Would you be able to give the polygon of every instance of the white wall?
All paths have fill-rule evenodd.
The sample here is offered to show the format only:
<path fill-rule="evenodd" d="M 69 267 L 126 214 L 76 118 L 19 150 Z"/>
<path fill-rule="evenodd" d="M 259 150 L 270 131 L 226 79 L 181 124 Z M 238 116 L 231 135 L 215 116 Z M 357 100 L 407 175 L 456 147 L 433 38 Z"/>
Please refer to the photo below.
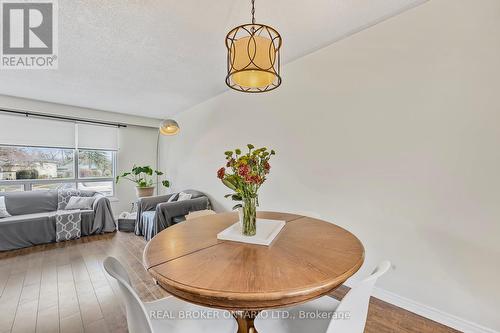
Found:
<path fill-rule="evenodd" d="M 229 91 L 191 109 L 179 116 L 181 133 L 171 141 L 166 162 L 176 189 L 193 187 L 207 192 L 216 200 L 218 209 L 229 209 L 233 204 L 222 197 L 228 192 L 216 177 L 216 170 L 224 163 L 224 150 L 252 143 L 277 149 L 268 183 L 263 186 L 260 201 L 263 209 L 316 211 L 324 217 L 350 230 L 361 239 L 366 249 L 365 274 L 384 258 L 391 259 L 397 268 L 379 282 L 380 287 L 404 297 L 484 326 L 500 330 L 500 289 L 497 284 L 500 273 L 500 149 L 500 98 L 498 90 L 500 86 L 500 0 L 434 0 L 285 66 L 283 85 L 273 93 L 246 94 Z"/>
<path fill-rule="evenodd" d="M 127 171 L 135 164 L 156 166 L 156 144 L 159 120 L 157 119 L 126 115 L 98 110 L 88 109 L 65 105 L 0 95 L 0 108 L 29 111 L 80 118 L 84 118 L 129 124 L 126 128 L 119 128 L 119 149 L 117 161 L 117 172 Z M 115 215 L 123 211 L 129 211 L 131 207 L 131 203 L 136 200 L 135 185 L 127 181 L 121 181 L 116 187 L 115 198 L 112 199 L 112 208 Z"/>
<path fill-rule="evenodd" d="M 156 165 L 156 146 L 158 129 L 154 128 L 130 126 L 119 129 L 119 143 L 120 149 L 118 153 L 117 168 L 118 173 L 128 171 L 132 168 L 134 164 L 139 165 L 149 165 L 153 167 Z M 135 184 L 126 180 L 121 180 L 116 186 L 116 195 L 118 202 L 112 202 L 114 215 L 118 215 L 121 211 L 130 211 L 131 204 L 137 200 L 135 189 Z"/>

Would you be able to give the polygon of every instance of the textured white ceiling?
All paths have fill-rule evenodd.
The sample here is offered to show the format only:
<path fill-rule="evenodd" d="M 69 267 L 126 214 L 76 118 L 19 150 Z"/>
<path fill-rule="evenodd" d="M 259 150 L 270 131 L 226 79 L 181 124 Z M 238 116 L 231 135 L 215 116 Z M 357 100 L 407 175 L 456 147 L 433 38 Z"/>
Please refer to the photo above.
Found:
<path fill-rule="evenodd" d="M 59 0 L 59 70 L 0 70 L 0 94 L 22 97 L 97 109 L 160 118 L 171 116 L 224 91 L 226 87 L 224 82 L 226 65 L 224 38 L 229 28 L 250 21 L 250 0 L 244 0 L 140 0 Z M 274 26 L 283 36 L 282 59 L 285 63 L 325 46 L 341 38 L 425 1 L 421 0 L 318 0 L 302 1 L 280 0 L 256 0 L 256 21 Z"/>

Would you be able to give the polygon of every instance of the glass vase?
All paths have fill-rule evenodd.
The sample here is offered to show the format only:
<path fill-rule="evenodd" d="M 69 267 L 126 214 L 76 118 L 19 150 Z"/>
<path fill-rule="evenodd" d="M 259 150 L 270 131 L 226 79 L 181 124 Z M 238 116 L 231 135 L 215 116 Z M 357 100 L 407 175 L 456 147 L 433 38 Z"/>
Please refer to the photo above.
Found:
<path fill-rule="evenodd" d="M 243 198 L 242 201 L 243 218 L 242 223 L 242 234 L 246 236 L 254 236 L 256 233 L 256 214 L 257 198 Z"/>

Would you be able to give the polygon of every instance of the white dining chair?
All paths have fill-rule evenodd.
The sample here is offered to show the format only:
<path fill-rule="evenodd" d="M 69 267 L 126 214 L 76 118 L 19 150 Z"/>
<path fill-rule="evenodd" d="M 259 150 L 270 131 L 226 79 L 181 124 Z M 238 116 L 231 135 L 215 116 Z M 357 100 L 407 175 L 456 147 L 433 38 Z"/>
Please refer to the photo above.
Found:
<path fill-rule="evenodd" d="M 371 275 L 352 288 L 344 297 L 340 302 L 329 296 L 324 296 L 315 300 L 296 306 L 279 310 L 270 310 L 261 312 L 254 322 L 255 327 L 259 333 L 363 333 L 365 327 L 371 293 L 378 278 L 385 274 L 390 268 L 392 264 L 388 261 L 382 261 L 377 267 Z"/>
<path fill-rule="evenodd" d="M 119 288 L 125 303 L 127 319 L 128 329 L 130 333 L 154 333 L 158 332 L 173 333 L 195 333 L 202 332 L 233 333 L 237 332 L 238 326 L 236 321 L 233 317 L 230 312 L 226 311 L 207 308 L 185 302 L 172 296 L 150 302 L 142 302 L 131 285 L 127 271 L 115 257 L 106 257 L 103 263 L 104 268 L 108 274 L 117 280 Z"/>

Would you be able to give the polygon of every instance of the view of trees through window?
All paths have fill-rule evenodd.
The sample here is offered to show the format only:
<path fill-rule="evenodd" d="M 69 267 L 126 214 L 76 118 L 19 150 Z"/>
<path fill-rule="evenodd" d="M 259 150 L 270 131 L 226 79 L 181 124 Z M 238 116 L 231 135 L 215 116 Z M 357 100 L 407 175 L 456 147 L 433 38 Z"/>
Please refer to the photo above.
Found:
<path fill-rule="evenodd" d="M 0 146 L 0 180 L 48 179 L 55 179 L 74 178 L 74 149 L 49 148 L 27 147 L 20 147 Z"/>
<path fill-rule="evenodd" d="M 78 162 L 79 176 L 81 178 L 99 178 L 103 177 L 108 178 L 113 177 L 113 153 L 109 151 L 87 150 L 79 150 Z"/>
<path fill-rule="evenodd" d="M 76 188 L 100 191 L 109 196 L 113 195 L 114 163 L 114 152 L 110 151 L 90 150 L 80 150 L 61 148 L 4 146 L 0 144 L 0 191 L 46 190 L 64 188 Z"/>

